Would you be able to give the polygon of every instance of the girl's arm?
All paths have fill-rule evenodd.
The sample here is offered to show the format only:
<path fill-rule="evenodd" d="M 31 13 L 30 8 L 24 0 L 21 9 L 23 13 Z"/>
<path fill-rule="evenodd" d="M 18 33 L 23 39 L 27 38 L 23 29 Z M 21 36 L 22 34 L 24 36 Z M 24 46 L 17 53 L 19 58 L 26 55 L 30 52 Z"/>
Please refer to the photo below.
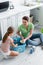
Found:
<path fill-rule="evenodd" d="M 14 47 L 17 47 L 19 45 L 12 43 L 10 44 Z"/>
<path fill-rule="evenodd" d="M 11 46 L 15 47 L 19 46 L 17 45 L 16 43 L 15 45 L 13 40 L 11 40 Z"/>

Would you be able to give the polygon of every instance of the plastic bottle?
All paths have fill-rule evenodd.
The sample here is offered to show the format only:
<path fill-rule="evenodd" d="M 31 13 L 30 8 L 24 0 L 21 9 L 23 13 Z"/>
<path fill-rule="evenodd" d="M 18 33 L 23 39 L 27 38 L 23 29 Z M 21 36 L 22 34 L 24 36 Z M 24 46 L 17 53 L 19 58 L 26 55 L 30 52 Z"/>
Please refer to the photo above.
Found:
<path fill-rule="evenodd" d="M 29 50 L 29 54 L 32 54 L 35 50 L 32 46 Z"/>

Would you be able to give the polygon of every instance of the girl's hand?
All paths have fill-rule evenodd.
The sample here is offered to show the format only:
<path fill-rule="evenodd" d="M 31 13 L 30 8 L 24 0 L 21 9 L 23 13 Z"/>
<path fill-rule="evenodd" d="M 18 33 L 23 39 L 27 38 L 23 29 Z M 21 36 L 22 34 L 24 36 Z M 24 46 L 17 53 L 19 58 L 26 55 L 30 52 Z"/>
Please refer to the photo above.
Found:
<path fill-rule="evenodd" d="M 15 44 L 15 47 L 19 46 L 17 45 L 19 44 Z"/>

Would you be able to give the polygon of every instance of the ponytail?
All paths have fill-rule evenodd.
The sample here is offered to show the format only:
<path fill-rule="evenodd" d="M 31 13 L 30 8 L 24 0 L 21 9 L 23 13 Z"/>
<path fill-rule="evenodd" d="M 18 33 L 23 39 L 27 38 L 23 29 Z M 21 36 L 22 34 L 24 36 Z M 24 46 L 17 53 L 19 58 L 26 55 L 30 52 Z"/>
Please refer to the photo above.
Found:
<path fill-rule="evenodd" d="M 2 40 L 2 43 L 5 43 L 6 39 L 8 38 L 9 34 L 6 32 Z"/>
<path fill-rule="evenodd" d="M 7 31 L 4 36 L 2 40 L 2 43 L 5 43 L 9 35 L 10 34 L 14 32 L 14 31 L 13 27 L 9 27 L 7 30 Z"/>

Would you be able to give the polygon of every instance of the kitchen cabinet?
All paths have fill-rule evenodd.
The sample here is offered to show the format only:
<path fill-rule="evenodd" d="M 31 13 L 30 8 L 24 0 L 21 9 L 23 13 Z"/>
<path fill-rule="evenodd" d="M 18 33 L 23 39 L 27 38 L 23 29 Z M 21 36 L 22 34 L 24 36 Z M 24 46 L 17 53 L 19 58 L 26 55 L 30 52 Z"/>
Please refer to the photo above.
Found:
<path fill-rule="evenodd" d="M 2 19 L 0 20 L 1 24 L 0 22 L 1 26 L 1 30 L 2 38 L 5 33 L 6 33 L 7 29 L 7 19 L 3 18 L 5 19 Z"/>
<path fill-rule="evenodd" d="M 12 25 L 11 18 L 12 17 L 5 18 L 7 19 L 7 28 Z"/>
<path fill-rule="evenodd" d="M 1 19 L 0 21 L 1 27 L 1 29 L 2 39 L 7 30 L 9 26 L 13 26 L 15 28 L 16 27 L 15 22 L 15 16 L 9 16 L 11 17 Z"/>
<path fill-rule="evenodd" d="M 16 18 L 17 20 L 16 15 L 12 15 L 14 16 L 11 16 L 7 18 L 6 17 L 7 23 L 6 22 L 7 26 L 6 25 L 7 28 L 11 26 L 14 27 L 15 31 L 18 30 L 17 29 L 17 25 Z M 16 32 L 15 32 L 15 33 L 16 33 Z"/>
<path fill-rule="evenodd" d="M 17 22 L 18 24 L 17 19 L 18 18 L 17 15 L 14 15 L 10 17 L 11 22 L 10 25 L 13 26 L 15 31 L 13 32 L 16 33 L 18 27 Z"/>

